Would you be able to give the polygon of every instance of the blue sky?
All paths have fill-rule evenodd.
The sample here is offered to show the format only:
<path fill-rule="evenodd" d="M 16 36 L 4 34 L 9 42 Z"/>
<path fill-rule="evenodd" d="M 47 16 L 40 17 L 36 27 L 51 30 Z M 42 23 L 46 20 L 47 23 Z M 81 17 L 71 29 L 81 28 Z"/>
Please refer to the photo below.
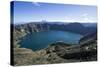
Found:
<path fill-rule="evenodd" d="M 64 22 L 97 22 L 97 7 L 95 6 L 77 5 L 65 4 L 56 4 L 48 3 L 32 2 L 16 1 L 14 1 L 14 6 L 13 4 L 14 8 L 14 12 L 13 10 L 14 16 L 14 23 L 21 23 L 32 22 L 36 22 L 44 20 L 51 22 L 57 21 Z"/>

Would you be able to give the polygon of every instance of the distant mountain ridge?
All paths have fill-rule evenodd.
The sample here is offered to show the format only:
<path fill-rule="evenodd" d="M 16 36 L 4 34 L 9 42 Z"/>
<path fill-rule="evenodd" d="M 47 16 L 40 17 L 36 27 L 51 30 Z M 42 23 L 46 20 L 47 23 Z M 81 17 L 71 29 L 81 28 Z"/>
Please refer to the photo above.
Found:
<path fill-rule="evenodd" d="M 69 31 L 77 33 L 84 35 L 91 32 L 91 33 L 95 31 L 96 29 L 97 31 L 97 27 L 93 26 L 89 26 L 85 27 L 84 24 L 85 23 L 71 23 L 66 26 L 66 30 Z M 92 24 L 91 22 L 90 25 Z"/>

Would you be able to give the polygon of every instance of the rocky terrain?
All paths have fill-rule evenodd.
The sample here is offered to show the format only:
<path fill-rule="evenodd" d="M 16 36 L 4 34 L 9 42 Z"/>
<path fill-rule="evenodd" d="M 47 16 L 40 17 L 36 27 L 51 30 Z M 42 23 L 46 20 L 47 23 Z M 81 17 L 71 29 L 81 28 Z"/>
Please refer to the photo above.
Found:
<path fill-rule="evenodd" d="M 96 28 L 89 28 L 91 27 L 86 28 L 80 24 L 76 23 L 74 25 L 72 24 L 67 25 L 65 24 L 58 25 L 54 24 L 49 24 L 45 23 L 41 24 L 35 23 L 36 24 L 30 23 L 26 24 L 16 25 L 13 27 L 12 33 L 13 33 L 12 41 L 13 40 L 12 44 L 14 48 L 12 48 L 14 53 L 12 53 L 14 56 L 14 64 L 12 64 L 17 66 L 20 65 L 26 65 L 41 64 L 45 64 L 62 63 L 77 62 L 90 61 L 96 61 L 97 59 L 97 35 L 96 37 L 97 33 Z M 24 48 L 20 48 L 20 44 L 19 43 L 21 40 L 21 38 L 30 33 L 45 31 L 52 30 L 58 30 L 56 29 L 60 30 L 69 31 L 76 33 L 79 33 L 85 36 L 80 40 L 79 44 L 75 45 L 71 45 L 63 42 L 58 42 L 51 44 L 47 48 L 35 51 L 33 51 L 30 49 Z M 78 28 L 78 27 L 81 29 L 76 29 L 78 31 L 75 31 L 75 30 L 76 26 Z M 85 34 L 89 32 L 92 34 Z M 75 28 L 72 27 L 74 26 Z M 72 28 L 74 29 L 71 29 Z M 81 33 L 80 31 L 81 30 Z"/>
<path fill-rule="evenodd" d="M 91 61 L 96 61 L 97 59 L 97 43 L 95 40 L 94 42 L 87 45 L 74 45 L 72 46 L 63 42 L 59 42 L 52 44 L 46 48 L 41 50 L 35 51 L 30 50 L 32 49 L 20 48 L 14 48 L 14 65 L 26 65 L 41 64 L 47 64 L 62 63 L 76 62 Z"/>

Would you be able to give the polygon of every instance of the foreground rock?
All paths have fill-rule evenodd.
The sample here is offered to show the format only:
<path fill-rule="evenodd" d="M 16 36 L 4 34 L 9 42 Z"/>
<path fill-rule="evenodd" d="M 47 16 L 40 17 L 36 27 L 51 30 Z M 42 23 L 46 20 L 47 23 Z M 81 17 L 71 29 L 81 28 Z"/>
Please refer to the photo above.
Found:
<path fill-rule="evenodd" d="M 14 48 L 14 65 L 26 65 L 41 64 L 47 64 L 60 63 L 64 63 L 75 62 L 90 61 L 96 61 L 97 59 L 97 48 L 96 44 L 97 45 L 96 41 L 95 41 L 91 43 L 86 45 L 87 44 L 83 45 L 71 45 L 61 42 L 56 43 L 52 44 L 47 48 L 41 50 L 35 51 L 29 50 L 31 49 L 21 48 Z"/>
<path fill-rule="evenodd" d="M 58 44 L 50 47 L 49 46 L 49 51 L 47 49 L 47 52 L 51 52 L 51 53 L 54 52 L 59 56 L 62 58 L 66 59 L 67 60 L 71 59 L 75 60 L 86 61 L 92 61 L 97 60 L 97 46 L 96 41 L 93 42 L 88 44 L 80 45 L 76 45 L 68 46 L 67 44 L 65 45 L 66 44 L 62 45 L 64 44 L 60 45 L 59 43 L 55 43 Z M 66 47 L 66 45 L 67 45 L 67 46 Z"/>

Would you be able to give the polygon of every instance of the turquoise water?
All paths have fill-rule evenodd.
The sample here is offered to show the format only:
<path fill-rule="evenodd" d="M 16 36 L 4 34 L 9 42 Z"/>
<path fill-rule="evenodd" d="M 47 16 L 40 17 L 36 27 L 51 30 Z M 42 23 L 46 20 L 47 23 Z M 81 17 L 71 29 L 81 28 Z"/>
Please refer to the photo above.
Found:
<path fill-rule="evenodd" d="M 74 33 L 62 31 L 46 31 L 42 32 L 37 32 L 30 34 L 29 34 L 22 38 L 21 43 L 20 41 L 21 47 L 33 49 L 31 50 L 38 50 L 46 47 L 52 43 L 53 43 L 57 41 L 61 41 L 65 42 L 69 44 L 78 44 L 79 41 L 82 36 L 82 35 Z"/>

